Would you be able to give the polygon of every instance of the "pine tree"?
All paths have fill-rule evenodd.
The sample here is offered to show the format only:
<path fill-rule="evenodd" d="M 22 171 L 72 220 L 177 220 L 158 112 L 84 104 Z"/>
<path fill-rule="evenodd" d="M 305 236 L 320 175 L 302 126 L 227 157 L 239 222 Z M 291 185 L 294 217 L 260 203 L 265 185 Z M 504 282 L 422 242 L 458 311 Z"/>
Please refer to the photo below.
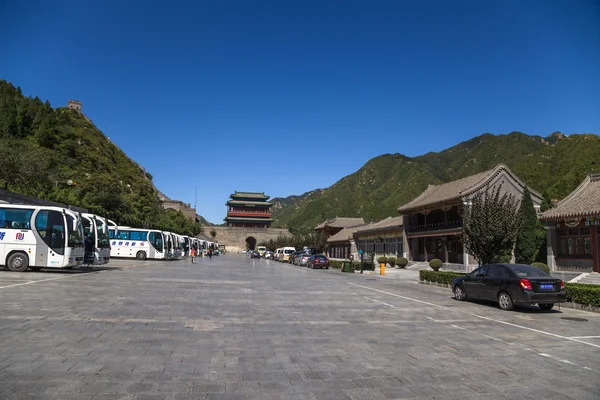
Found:
<path fill-rule="evenodd" d="M 520 207 L 520 212 L 522 220 L 522 224 L 517 237 L 515 248 L 516 263 L 529 264 L 534 261 L 539 248 L 538 229 L 539 231 L 539 222 L 529 190 L 526 187 Z"/>
<path fill-rule="evenodd" d="M 514 245 L 516 236 L 520 229 L 521 218 L 515 197 L 507 193 L 501 195 L 501 186 L 494 191 L 490 190 L 476 194 L 467 204 L 463 204 L 459 210 L 463 221 L 463 231 L 461 237 L 464 247 L 478 261 L 479 265 L 496 262 L 504 254 L 510 253 Z"/>

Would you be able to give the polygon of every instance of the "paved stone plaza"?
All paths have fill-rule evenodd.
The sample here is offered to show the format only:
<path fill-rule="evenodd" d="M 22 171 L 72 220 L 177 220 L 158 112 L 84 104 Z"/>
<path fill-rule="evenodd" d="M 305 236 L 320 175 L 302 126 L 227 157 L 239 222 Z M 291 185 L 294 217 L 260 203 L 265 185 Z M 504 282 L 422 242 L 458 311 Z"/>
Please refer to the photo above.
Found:
<path fill-rule="evenodd" d="M 328 399 L 600 399 L 600 314 L 565 309 L 544 313 L 533 307 L 505 313 L 492 304 L 454 301 L 448 289 L 417 284 L 413 281 L 373 275 L 344 274 L 334 270 L 314 270 L 236 255 L 227 255 L 191 264 L 189 260 L 170 262 L 111 261 L 110 269 L 86 273 L 78 270 L 19 274 L 0 270 L 0 399 Z"/>

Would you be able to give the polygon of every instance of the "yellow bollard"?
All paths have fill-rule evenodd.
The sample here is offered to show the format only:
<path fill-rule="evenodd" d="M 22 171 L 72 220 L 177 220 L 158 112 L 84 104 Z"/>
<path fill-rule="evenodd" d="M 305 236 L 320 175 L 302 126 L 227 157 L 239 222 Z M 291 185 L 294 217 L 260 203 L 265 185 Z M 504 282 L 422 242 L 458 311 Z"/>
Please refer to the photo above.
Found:
<path fill-rule="evenodd" d="M 385 275 L 385 263 L 381 263 L 380 266 L 380 275 Z"/>

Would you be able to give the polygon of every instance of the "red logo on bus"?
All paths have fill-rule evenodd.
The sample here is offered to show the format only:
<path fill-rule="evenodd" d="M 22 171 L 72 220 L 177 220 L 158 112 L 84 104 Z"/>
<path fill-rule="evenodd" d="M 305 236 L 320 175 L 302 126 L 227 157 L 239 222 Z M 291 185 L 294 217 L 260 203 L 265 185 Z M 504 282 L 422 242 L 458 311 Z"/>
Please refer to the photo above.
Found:
<path fill-rule="evenodd" d="M 24 233 L 16 233 L 16 240 L 24 240 Z"/>

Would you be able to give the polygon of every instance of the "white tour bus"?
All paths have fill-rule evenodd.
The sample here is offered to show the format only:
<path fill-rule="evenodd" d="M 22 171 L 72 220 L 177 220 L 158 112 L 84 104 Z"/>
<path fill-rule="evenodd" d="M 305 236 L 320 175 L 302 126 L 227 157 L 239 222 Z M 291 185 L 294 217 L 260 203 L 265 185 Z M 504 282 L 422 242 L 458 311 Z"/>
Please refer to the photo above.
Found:
<path fill-rule="evenodd" d="M 98 265 L 106 264 L 109 262 L 111 249 L 110 246 L 110 240 L 108 228 L 108 221 L 104 218 L 97 215 L 86 213 L 81 213 L 84 233 L 84 246 L 85 250 L 84 261 L 85 264 Z"/>
<path fill-rule="evenodd" d="M 24 272 L 28 267 L 32 269 L 49 268 L 65 268 L 82 265 L 84 256 L 83 228 L 79 214 L 61 207 L 0 204 L 0 265 L 6 266 L 13 272 Z"/>
<path fill-rule="evenodd" d="M 120 226 L 116 227 L 110 226 L 111 244 L 111 257 L 116 257 L 135 258 L 141 260 L 148 258 L 153 259 L 162 259 L 167 258 L 167 252 L 165 235 L 161 231 L 150 229 L 135 228 Z"/>

